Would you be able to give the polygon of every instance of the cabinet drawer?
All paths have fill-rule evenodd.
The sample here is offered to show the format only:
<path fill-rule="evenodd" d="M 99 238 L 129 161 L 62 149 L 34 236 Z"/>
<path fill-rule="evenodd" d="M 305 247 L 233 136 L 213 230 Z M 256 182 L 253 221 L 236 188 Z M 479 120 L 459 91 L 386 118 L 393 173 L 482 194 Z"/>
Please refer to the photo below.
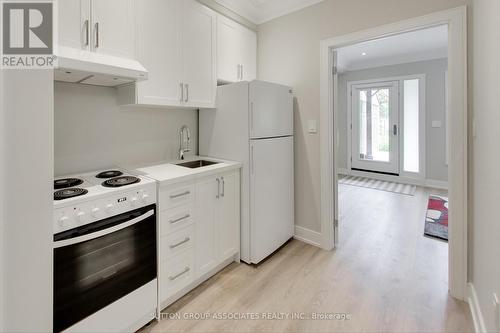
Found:
<path fill-rule="evenodd" d="M 160 293 L 161 297 L 161 301 L 163 301 L 191 283 L 194 279 L 194 258 L 193 251 L 188 250 L 181 253 L 180 255 L 173 258 L 162 261 L 161 270 L 162 274 L 161 281 L 161 289 Z"/>
<path fill-rule="evenodd" d="M 189 225 L 191 225 L 194 221 L 194 206 L 193 202 L 188 204 L 184 205 L 160 212 L 160 233 L 162 236 L 166 236 Z"/>
<path fill-rule="evenodd" d="M 194 198 L 194 192 L 195 188 L 193 183 L 184 183 L 178 185 L 170 186 L 160 190 L 159 204 L 161 210 L 169 209 L 175 207 L 192 202 Z"/>
<path fill-rule="evenodd" d="M 161 259 L 164 260 L 178 256 L 181 252 L 188 251 L 193 251 L 194 237 L 194 226 L 191 225 L 167 236 L 162 236 L 161 241 Z"/>

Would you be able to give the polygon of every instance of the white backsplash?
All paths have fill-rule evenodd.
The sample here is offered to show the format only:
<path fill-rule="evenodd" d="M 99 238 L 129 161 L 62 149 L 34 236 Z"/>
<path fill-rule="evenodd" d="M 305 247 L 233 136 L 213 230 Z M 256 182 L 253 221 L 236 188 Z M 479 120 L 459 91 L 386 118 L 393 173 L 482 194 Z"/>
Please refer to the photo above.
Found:
<path fill-rule="evenodd" d="M 197 153 L 198 133 L 198 111 L 192 110 L 173 110 L 157 108 L 134 107 L 123 107 L 117 105 L 115 89 L 56 82 L 54 92 L 55 96 L 54 115 L 55 128 L 54 143 L 55 164 L 54 171 L 56 176 L 64 175 L 106 168 L 116 165 L 128 165 L 148 163 L 152 163 L 163 160 L 175 159 L 178 153 L 179 145 L 179 131 L 182 125 L 187 125 L 191 130 L 191 143 L 192 153 Z"/>

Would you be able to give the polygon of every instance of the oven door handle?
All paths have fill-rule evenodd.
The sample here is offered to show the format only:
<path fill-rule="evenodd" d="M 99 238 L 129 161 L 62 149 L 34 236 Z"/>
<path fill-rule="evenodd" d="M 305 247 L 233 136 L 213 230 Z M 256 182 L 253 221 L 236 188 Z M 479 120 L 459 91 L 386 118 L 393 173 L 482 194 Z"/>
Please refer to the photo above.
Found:
<path fill-rule="evenodd" d="M 92 233 L 69 239 L 61 240 L 53 243 L 53 248 L 58 248 L 67 246 L 83 242 L 104 236 L 113 233 L 131 226 L 144 220 L 154 214 L 153 208 L 144 214 L 133 219 L 118 225 Z"/>

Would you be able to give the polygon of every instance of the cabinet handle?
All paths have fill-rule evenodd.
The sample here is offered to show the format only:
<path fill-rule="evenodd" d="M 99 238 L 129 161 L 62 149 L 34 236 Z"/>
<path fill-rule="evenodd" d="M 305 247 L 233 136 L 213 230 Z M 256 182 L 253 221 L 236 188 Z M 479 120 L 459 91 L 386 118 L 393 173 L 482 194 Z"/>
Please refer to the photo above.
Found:
<path fill-rule="evenodd" d="M 240 77 L 240 66 L 241 65 L 237 64 L 237 81 L 239 81 Z"/>
<path fill-rule="evenodd" d="M 221 177 L 222 181 L 222 190 L 221 197 L 224 197 L 225 195 L 225 182 L 224 177 Z"/>
<path fill-rule="evenodd" d="M 398 128 L 396 124 L 394 124 L 393 127 L 393 134 L 395 137 L 398 133 Z"/>
<path fill-rule="evenodd" d="M 177 219 L 171 220 L 168 222 L 171 224 L 175 224 L 189 218 L 190 216 L 190 214 L 186 214 L 186 215 Z"/>
<path fill-rule="evenodd" d="M 188 102 L 189 100 L 189 84 L 185 84 L 186 92 L 186 97 L 185 102 Z"/>
<path fill-rule="evenodd" d="M 240 80 L 244 81 L 243 80 L 244 74 L 243 65 L 240 65 L 241 71 L 239 72 L 241 72 L 240 76 Z"/>
<path fill-rule="evenodd" d="M 170 195 L 171 200 L 172 199 L 174 199 L 184 196 L 188 195 L 192 192 L 189 191 L 184 192 L 179 194 L 174 195 Z"/>
<path fill-rule="evenodd" d="M 190 271 L 190 268 L 189 267 L 185 267 L 185 269 L 181 272 L 173 276 L 170 276 L 169 279 L 171 281 L 177 280 L 176 279 Z"/>
<path fill-rule="evenodd" d="M 180 98 L 180 99 L 181 104 L 184 100 L 184 84 L 182 83 L 180 83 L 180 93 L 181 91 Z"/>
<path fill-rule="evenodd" d="M 85 42 L 84 46 L 88 46 L 89 44 L 89 21 L 88 19 L 84 21 L 85 31 Z"/>
<path fill-rule="evenodd" d="M 98 48 L 99 46 L 99 22 L 96 22 L 95 25 L 95 33 L 96 39 L 95 44 L 95 48 Z"/>
<path fill-rule="evenodd" d="M 176 244 L 168 246 L 170 247 L 170 249 L 174 249 L 190 241 L 190 238 L 188 237 L 187 236 L 184 240 Z"/>
<path fill-rule="evenodd" d="M 217 183 L 217 193 L 216 198 L 219 199 L 220 197 L 220 179 L 218 178 L 216 179 Z"/>

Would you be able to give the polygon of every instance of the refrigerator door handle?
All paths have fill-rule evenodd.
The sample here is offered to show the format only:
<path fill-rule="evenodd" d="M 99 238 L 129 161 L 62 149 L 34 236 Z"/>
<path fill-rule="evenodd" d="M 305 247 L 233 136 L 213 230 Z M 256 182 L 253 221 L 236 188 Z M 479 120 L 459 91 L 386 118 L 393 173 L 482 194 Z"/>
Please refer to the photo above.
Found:
<path fill-rule="evenodd" d="M 253 132 L 254 124 L 254 104 L 252 101 L 250 104 L 250 134 L 254 133 Z"/>
<path fill-rule="evenodd" d="M 250 146 L 250 174 L 253 175 L 254 173 L 254 147 L 252 146 Z"/>

